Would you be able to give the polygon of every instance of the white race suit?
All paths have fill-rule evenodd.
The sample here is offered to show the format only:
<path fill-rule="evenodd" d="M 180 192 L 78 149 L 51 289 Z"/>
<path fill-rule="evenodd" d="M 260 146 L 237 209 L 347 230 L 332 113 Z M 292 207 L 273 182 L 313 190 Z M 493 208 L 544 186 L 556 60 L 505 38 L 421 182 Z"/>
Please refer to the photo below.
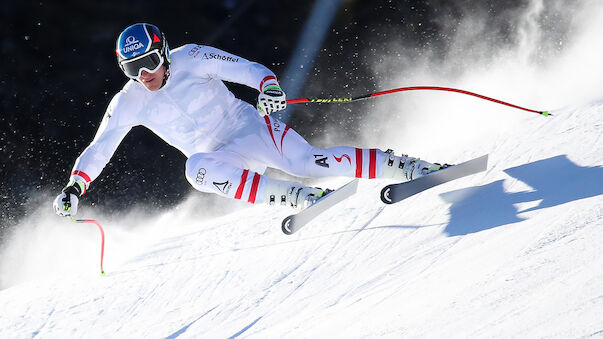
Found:
<path fill-rule="evenodd" d="M 368 178 L 381 178 L 388 154 L 376 149 L 361 149 L 350 147 L 338 147 L 327 149 L 317 149 L 308 144 L 302 137 L 283 122 L 268 116 L 262 117 L 254 107 L 234 96 L 222 81 L 243 84 L 261 91 L 268 85 L 278 84 L 274 73 L 262 65 L 208 46 L 187 44 L 172 51 L 168 80 L 162 88 L 156 91 L 149 91 L 135 80 L 128 81 L 120 92 L 113 97 L 94 139 L 78 158 L 73 168 L 71 179 L 83 181 L 86 187 L 97 178 L 123 139 L 132 127 L 140 125 L 147 127 L 168 143 L 181 151 L 188 158 L 184 175 L 195 189 L 255 203 L 263 203 L 266 181 L 274 180 L 262 175 L 267 166 L 279 169 L 296 176 L 307 177 L 342 176 Z"/>

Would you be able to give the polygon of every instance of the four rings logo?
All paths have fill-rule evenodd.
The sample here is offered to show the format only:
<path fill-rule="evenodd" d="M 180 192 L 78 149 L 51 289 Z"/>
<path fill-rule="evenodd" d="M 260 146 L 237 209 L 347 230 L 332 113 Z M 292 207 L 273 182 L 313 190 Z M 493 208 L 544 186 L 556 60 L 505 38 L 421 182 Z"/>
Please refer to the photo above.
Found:
<path fill-rule="evenodd" d="M 198 172 L 197 174 L 196 181 L 197 184 L 202 185 L 204 184 L 205 174 L 206 176 L 206 170 L 205 168 L 201 168 Z"/>
<path fill-rule="evenodd" d="M 122 53 L 125 54 L 139 49 L 145 46 L 133 36 L 128 36 L 125 40 L 125 45 L 123 49 L 122 48 Z"/>

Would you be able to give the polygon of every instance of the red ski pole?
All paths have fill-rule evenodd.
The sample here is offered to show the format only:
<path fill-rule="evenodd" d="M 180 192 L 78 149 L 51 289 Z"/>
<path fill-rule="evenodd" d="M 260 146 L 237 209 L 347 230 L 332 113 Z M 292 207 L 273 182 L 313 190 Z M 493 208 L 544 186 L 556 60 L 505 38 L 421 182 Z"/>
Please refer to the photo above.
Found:
<path fill-rule="evenodd" d="M 525 111 L 539 114 L 545 116 L 553 115 L 546 111 L 541 111 L 527 108 L 508 103 L 503 101 L 475 93 L 459 89 L 445 87 L 429 86 L 413 86 L 411 87 L 403 87 L 384 91 L 376 92 L 354 97 L 340 98 L 299 98 L 286 100 L 287 104 L 306 103 L 336 103 L 349 102 L 368 99 L 383 95 L 400 92 L 418 90 L 426 90 L 445 91 L 459 93 L 468 95 L 500 104 L 508 106 Z"/>
<path fill-rule="evenodd" d="M 76 223 L 88 223 L 95 224 L 98 228 L 101 234 L 101 251 L 100 262 L 101 276 L 105 276 L 105 273 L 103 267 L 104 250 L 105 238 L 104 231 L 102 227 L 96 220 L 88 219 L 74 219 L 74 218 L 70 216 L 71 220 Z"/>

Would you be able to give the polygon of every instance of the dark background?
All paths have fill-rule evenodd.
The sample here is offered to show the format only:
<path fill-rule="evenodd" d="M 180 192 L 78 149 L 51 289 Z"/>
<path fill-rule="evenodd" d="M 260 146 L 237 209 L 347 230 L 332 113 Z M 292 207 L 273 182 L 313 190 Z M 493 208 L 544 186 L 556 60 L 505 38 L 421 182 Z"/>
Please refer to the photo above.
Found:
<path fill-rule="evenodd" d="M 0 16 L 1 27 L 0 122 L 0 235 L 32 210 L 33 199 L 44 192 L 59 192 L 66 183 L 75 160 L 92 139 L 109 102 L 127 80 L 117 66 L 114 51 L 116 38 L 124 28 L 136 22 L 149 22 L 158 26 L 165 34 L 172 49 L 186 43 L 208 44 L 266 65 L 278 75 L 283 73 L 314 1 L 231 0 L 217 1 L 69 1 L 12 1 L 3 3 Z M 499 43 L 506 44 L 507 31 L 512 29 L 498 14 L 508 9 L 525 6 L 527 1 L 400 0 L 396 1 L 343 1 L 330 31 L 305 84 L 304 97 L 357 95 L 376 90 L 376 78 L 388 76 L 371 72 L 369 66 L 383 56 L 404 53 L 387 43 L 394 40 L 417 52 L 427 48 L 445 55 L 451 22 L 459 21 L 469 11 L 479 11 L 486 14 L 501 34 Z M 153 211 L 179 203 L 192 189 L 184 177 L 184 156 L 144 128 L 138 126 L 126 137 L 110 162 L 85 196 L 83 202 L 118 213 L 133 206 Z M 296 105 L 291 125 L 310 141 L 322 131 L 322 126 L 346 120 L 350 141 L 362 126 L 356 123 L 370 110 L 371 102 L 362 102 L 330 112 L 328 116 L 317 114 L 316 106 Z M 239 98 L 255 103 L 257 91 L 236 85 L 229 85 Z M 441 24 L 443 19 L 449 23 L 445 30 Z M 50 210 L 51 199 L 44 202 Z"/>

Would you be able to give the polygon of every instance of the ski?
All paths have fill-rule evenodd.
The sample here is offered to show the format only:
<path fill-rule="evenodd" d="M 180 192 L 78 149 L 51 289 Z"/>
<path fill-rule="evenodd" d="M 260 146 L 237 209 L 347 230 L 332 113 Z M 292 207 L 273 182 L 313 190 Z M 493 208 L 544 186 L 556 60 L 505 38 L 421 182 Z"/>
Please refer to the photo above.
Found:
<path fill-rule="evenodd" d="M 352 181 L 325 196 L 309 207 L 296 214 L 291 215 L 285 218 L 282 222 L 282 231 L 288 235 L 293 234 L 323 212 L 347 198 L 355 194 L 358 186 L 358 178 Z"/>
<path fill-rule="evenodd" d="M 381 200 L 386 204 L 391 204 L 396 203 L 416 194 L 443 183 L 487 170 L 487 166 L 488 154 L 480 157 L 455 165 L 446 168 L 432 173 L 411 181 L 396 184 L 392 184 L 384 187 L 381 192 Z"/>

